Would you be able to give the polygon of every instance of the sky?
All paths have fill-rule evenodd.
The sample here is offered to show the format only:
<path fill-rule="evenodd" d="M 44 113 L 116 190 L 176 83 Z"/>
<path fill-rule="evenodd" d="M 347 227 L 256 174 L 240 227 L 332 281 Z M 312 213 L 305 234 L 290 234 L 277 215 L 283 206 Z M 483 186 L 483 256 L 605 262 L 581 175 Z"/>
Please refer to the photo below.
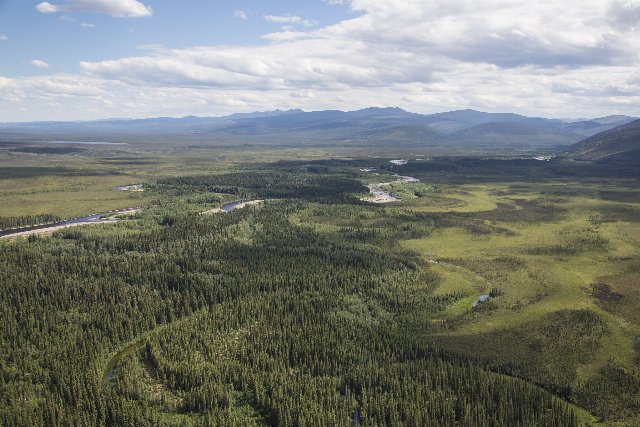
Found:
<path fill-rule="evenodd" d="M 52 0 L 48 2 L 24 0 L 0 0 L 0 122 L 225 115 L 230 113 L 299 108 L 309 111 L 329 109 L 352 110 L 369 107 L 398 107 L 422 114 L 469 108 L 491 112 L 514 112 L 527 115 L 560 118 L 582 118 L 621 114 L 640 116 L 640 0 L 282 0 Z"/>

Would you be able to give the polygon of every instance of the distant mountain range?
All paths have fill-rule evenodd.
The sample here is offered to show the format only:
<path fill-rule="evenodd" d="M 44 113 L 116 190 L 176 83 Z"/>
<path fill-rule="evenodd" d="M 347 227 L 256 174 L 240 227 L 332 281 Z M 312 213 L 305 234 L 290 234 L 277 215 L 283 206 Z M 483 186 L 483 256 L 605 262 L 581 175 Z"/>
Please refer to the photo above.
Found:
<path fill-rule="evenodd" d="M 463 110 L 427 115 L 413 113 L 397 108 L 367 108 L 361 110 L 346 112 L 335 110 L 307 112 L 295 110 L 235 114 L 223 117 L 203 117 L 189 116 L 181 118 L 120 119 L 80 122 L 56 122 L 0 123 L 0 138 L 7 140 L 44 140 L 67 139 L 99 140 L 147 137 L 207 141 L 219 140 L 252 143 L 316 144 L 320 146 L 367 146 L 400 145 L 410 147 L 549 149 L 569 146 L 589 137 L 634 121 L 634 117 L 614 116 L 575 121 L 530 117 L 509 113 L 488 113 L 472 110 Z"/>

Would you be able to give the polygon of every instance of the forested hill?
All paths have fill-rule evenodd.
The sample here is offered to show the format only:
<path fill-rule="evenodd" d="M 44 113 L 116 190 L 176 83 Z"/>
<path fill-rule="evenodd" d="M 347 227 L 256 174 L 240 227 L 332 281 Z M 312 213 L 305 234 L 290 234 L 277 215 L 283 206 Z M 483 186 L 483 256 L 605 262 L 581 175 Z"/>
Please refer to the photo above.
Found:
<path fill-rule="evenodd" d="M 571 147 L 569 152 L 571 156 L 579 160 L 599 160 L 618 161 L 622 160 L 632 162 L 636 162 L 640 161 L 640 120 L 636 120 L 632 122 L 598 134 L 586 139 Z"/>

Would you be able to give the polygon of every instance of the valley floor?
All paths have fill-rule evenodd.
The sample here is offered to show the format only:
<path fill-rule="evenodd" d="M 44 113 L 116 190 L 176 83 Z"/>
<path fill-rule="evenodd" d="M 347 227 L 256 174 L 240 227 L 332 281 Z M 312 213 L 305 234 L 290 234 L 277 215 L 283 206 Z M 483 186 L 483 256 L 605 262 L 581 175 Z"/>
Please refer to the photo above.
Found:
<path fill-rule="evenodd" d="M 144 183 L 145 192 L 126 197 L 150 201 L 143 212 L 113 224 L 58 230 L 49 236 L 0 242 L 0 313 L 2 322 L 0 423 L 14 425 L 67 425 L 314 425 L 321 423 L 349 426 L 358 417 L 364 425 L 634 425 L 640 424 L 640 186 L 636 181 L 613 176 L 581 178 L 582 164 L 572 176 L 554 171 L 555 163 L 458 159 L 394 165 L 383 159 L 295 161 L 247 164 L 208 174 L 168 176 Z M 378 204 L 365 201 L 372 170 L 395 202 Z M 213 214 L 227 201 L 259 199 L 271 201 L 244 205 L 224 215 Z M 13 209 L 5 223 L 29 222 Z M 420 179 L 393 182 L 393 174 Z"/>

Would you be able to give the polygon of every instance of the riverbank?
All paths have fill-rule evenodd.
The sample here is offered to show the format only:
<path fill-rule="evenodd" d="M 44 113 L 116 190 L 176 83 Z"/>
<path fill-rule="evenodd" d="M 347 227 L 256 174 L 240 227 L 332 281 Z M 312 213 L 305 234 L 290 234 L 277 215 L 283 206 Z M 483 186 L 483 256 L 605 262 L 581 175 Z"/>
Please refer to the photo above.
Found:
<path fill-rule="evenodd" d="M 247 206 L 254 205 L 268 201 L 264 199 L 257 199 L 255 200 L 241 201 L 229 202 L 224 204 L 219 208 L 214 208 L 203 212 L 200 214 L 206 215 L 210 214 L 230 212 L 236 209 L 240 209 Z"/>
<path fill-rule="evenodd" d="M 393 177 L 398 178 L 394 181 L 368 184 L 367 187 L 371 195 L 360 198 L 360 200 L 378 204 L 394 202 L 400 200 L 400 199 L 392 195 L 387 191 L 382 188 L 393 184 L 404 183 L 417 182 L 420 180 L 413 177 L 407 176 L 393 175 Z"/>
<path fill-rule="evenodd" d="M 0 239 L 11 239 L 21 237 L 26 237 L 35 234 L 44 234 L 51 233 L 60 229 L 82 225 L 97 224 L 114 223 L 119 221 L 118 215 L 130 215 L 141 211 L 144 208 L 138 207 L 118 210 L 81 217 L 49 224 L 40 224 L 32 226 L 4 230 L 0 231 Z"/>

